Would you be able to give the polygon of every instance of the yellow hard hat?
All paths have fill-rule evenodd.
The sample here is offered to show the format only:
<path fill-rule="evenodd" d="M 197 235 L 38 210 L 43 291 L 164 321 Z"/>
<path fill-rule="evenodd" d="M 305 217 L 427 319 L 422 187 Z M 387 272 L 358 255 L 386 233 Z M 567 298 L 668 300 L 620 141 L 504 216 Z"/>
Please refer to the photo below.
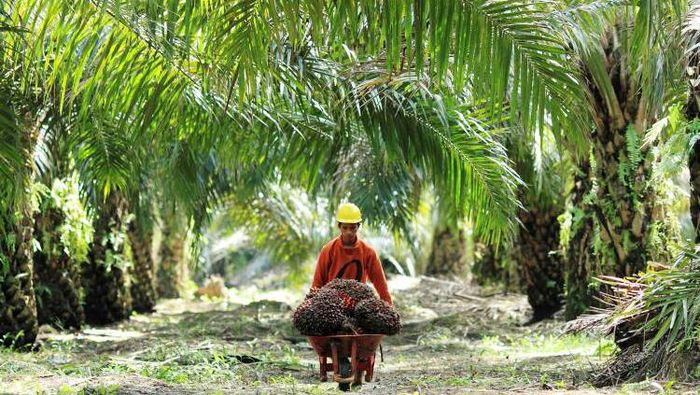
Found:
<path fill-rule="evenodd" d="M 362 221 L 360 209 L 355 205 L 351 203 L 341 203 L 338 208 L 336 218 L 337 222 L 344 223 L 359 223 Z"/>

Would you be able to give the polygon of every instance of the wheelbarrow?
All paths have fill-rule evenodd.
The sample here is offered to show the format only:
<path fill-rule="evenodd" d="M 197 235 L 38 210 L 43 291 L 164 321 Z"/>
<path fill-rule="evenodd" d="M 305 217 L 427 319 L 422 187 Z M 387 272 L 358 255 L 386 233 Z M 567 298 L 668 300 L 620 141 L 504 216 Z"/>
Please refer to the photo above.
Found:
<path fill-rule="evenodd" d="M 327 375 L 328 371 L 333 371 L 333 380 L 339 383 L 341 389 L 349 389 L 350 384 L 362 384 L 362 373 L 365 372 L 364 378 L 366 382 L 370 382 L 373 376 L 375 353 L 385 335 L 379 334 L 360 334 L 358 335 L 308 336 L 310 343 L 318 355 L 320 364 L 320 380 L 323 382 L 327 381 Z M 340 370 L 340 358 L 350 358 L 350 372 L 343 378 Z M 332 362 L 328 363 L 328 357 L 332 358 Z"/>

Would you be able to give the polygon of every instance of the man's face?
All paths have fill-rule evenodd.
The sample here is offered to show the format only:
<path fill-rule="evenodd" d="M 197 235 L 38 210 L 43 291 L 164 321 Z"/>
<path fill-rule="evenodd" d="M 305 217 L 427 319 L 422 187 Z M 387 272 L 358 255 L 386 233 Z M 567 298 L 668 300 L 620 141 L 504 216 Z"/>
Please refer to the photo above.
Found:
<path fill-rule="evenodd" d="M 359 228 L 359 224 L 351 223 L 339 223 L 338 226 L 340 230 L 343 240 L 349 242 L 354 240 Z"/>

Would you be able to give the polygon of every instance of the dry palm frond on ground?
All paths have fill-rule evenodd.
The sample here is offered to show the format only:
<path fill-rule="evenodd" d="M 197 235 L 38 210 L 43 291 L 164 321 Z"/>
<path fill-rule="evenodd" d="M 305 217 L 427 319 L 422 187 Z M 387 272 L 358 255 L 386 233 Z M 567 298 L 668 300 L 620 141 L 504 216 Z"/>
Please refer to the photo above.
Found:
<path fill-rule="evenodd" d="M 697 337 L 700 325 L 700 251 L 696 248 L 683 250 L 671 267 L 652 263 L 647 272 L 634 277 L 622 278 L 610 276 L 599 276 L 596 280 L 610 288 L 597 298 L 604 306 L 592 309 L 592 313 L 573 322 L 567 327 L 571 331 L 594 331 L 614 335 L 617 345 L 622 349 L 593 380 L 597 385 L 607 385 L 654 376 L 683 378 L 690 376 L 697 365 L 698 357 Z"/>

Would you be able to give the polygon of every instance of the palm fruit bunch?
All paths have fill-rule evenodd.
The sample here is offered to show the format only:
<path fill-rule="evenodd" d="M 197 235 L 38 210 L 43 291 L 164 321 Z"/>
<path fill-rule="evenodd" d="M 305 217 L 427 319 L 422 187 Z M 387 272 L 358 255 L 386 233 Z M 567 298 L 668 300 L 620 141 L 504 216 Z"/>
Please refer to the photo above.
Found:
<path fill-rule="evenodd" d="M 359 302 L 355 309 L 355 316 L 360 327 L 367 333 L 378 333 L 390 335 L 397 334 L 401 328 L 400 318 L 398 312 L 389 304 L 382 300 L 375 299 L 366 299 Z"/>
<path fill-rule="evenodd" d="M 366 284 L 354 280 L 338 279 L 334 279 L 323 287 L 319 292 L 323 292 L 326 290 L 334 290 L 340 293 L 343 300 L 343 306 L 347 314 L 352 315 L 354 312 L 356 304 L 360 301 L 370 299 L 376 299 L 375 295 L 371 288 Z"/>
<path fill-rule="evenodd" d="M 341 329 L 341 334 L 361 334 L 365 332 L 360 326 L 356 318 L 352 316 L 346 316 L 346 318 Z"/>
<path fill-rule="evenodd" d="M 304 334 L 322 336 L 335 334 L 342 330 L 346 320 L 343 308 L 343 300 L 337 291 L 320 293 L 307 299 L 294 311 L 293 318 L 294 326 Z M 323 320 L 318 318 L 323 316 Z"/>
<path fill-rule="evenodd" d="M 305 297 L 305 301 L 313 298 L 318 293 L 319 289 L 317 288 L 313 288 L 309 290 Z"/>
<path fill-rule="evenodd" d="M 378 299 L 370 287 L 355 280 L 335 279 L 320 289 L 311 291 L 293 313 L 293 324 L 303 335 L 320 336 L 339 334 L 356 334 L 363 333 L 386 334 L 397 334 L 400 329 L 400 318 L 395 309 L 389 304 Z"/>

